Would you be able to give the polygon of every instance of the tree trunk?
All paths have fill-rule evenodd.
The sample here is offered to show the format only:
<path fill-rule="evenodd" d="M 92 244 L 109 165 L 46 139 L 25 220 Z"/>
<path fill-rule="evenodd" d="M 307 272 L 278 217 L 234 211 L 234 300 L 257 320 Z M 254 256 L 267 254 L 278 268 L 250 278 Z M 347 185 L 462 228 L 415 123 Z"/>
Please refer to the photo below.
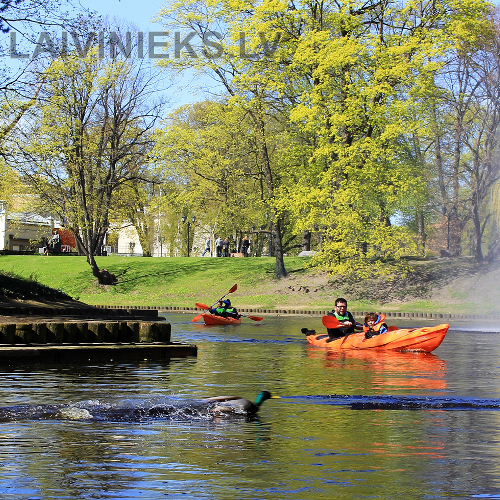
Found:
<path fill-rule="evenodd" d="M 472 219 L 474 230 L 474 257 L 477 262 L 483 262 L 482 241 L 482 230 L 478 204 L 477 205 L 475 197 L 473 197 L 472 202 Z"/>
<path fill-rule="evenodd" d="M 302 234 L 302 251 L 310 251 L 311 247 L 311 232 L 307 230 L 304 230 Z"/>
<path fill-rule="evenodd" d="M 271 167 L 271 164 L 268 152 L 266 139 L 265 124 L 261 117 L 257 116 L 254 112 L 252 115 L 258 126 L 261 140 L 261 155 L 264 166 L 264 173 L 269 194 L 271 201 L 274 197 L 274 185 Z M 284 263 L 281 227 L 281 221 L 279 217 L 273 222 L 275 215 L 274 212 L 271 216 L 271 229 L 274 239 L 274 244 L 276 263 L 276 278 L 280 279 L 286 277 L 288 273 L 286 271 Z"/>
<path fill-rule="evenodd" d="M 421 255 L 425 256 L 426 252 L 426 240 L 427 236 L 425 230 L 425 224 L 423 210 L 419 207 L 417 213 L 418 235 L 419 236 L 418 241 L 418 250 Z"/>
<path fill-rule="evenodd" d="M 281 222 L 279 217 L 277 221 L 273 226 L 274 245 L 276 261 L 275 272 L 276 278 L 280 279 L 286 277 L 288 274 L 285 268 L 284 264 L 283 247 L 282 243 Z"/>

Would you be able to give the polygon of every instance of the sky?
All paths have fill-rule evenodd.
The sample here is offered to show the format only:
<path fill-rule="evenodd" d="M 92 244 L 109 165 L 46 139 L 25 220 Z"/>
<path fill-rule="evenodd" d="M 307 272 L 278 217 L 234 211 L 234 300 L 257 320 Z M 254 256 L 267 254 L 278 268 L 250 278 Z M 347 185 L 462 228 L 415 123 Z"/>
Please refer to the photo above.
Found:
<path fill-rule="evenodd" d="M 153 31 L 163 31 L 161 23 L 151 21 L 160 10 L 168 2 L 159 0 L 80 0 L 80 5 L 85 8 L 95 11 L 104 16 L 108 16 L 111 20 L 115 17 L 123 21 L 132 23 L 137 26 L 138 30 L 145 33 Z M 171 91 L 172 109 L 184 104 L 203 100 L 207 96 L 200 87 L 205 86 L 214 87 L 214 82 L 206 80 L 201 80 L 191 74 L 186 74 L 186 76 L 179 80 Z"/>
<path fill-rule="evenodd" d="M 161 24 L 151 22 L 152 19 L 166 2 L 159 0 L 144 0 L 140 1 L 134 0 L 80 0 L 80 4 L 85 8 L 96 11 L 103 15 L 108 16 L 111 18 L 116 17 L 136 24 L 139 29 L 143 31 L 157 31 L 161 30 Z"/>

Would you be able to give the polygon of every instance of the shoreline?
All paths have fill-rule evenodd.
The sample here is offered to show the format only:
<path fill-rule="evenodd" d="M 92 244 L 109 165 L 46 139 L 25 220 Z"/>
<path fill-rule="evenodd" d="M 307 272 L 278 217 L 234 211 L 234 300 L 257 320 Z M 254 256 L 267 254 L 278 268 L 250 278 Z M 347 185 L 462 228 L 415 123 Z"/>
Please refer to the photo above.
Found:
<path fill-rule="evenodd" d="M 449 320 L 480 320 L 496 322 L 500 322 L 500 315 L 489 314 L 487 315 L 482 315 L 446 313 L 425 313 L 391 312 L 375 311 L 386 315 L 386 319 L 391 319 L 420 320 L 425 319 L 434 320 L 438 319 Z M 331 311 L 325 310 L 270 309 L 248 308 L 238 308 L 238 312 L 245 313 L 257 313 L 262 315 L 279 316 L 322 316 Z M 143 306 L 115 306 L 116 308 L 131 309 L 157 309 L 159 314 L 167 312 L 190 313 L 199 313 L 204 311 L 195 307 Z M 364 317 L 369 311 L 362 311 L 350 310 L 351 314 L 355 317 Z"/>
<path fill-rule="evenodd" d="M 59 320 L 65 317 L 83 317 L 99 319 L 106 317 L 117 319 L 151 321 L 164 320 L 158 317 L 159 314 L 179 313 L 184 314 L 198 314 L 205 311 L 196 307 L 170 306 L 155 306 L 121 305 L 113 306 L 78 304 L 65 305 L 57 304 L 50 305 L 46 303 L 38 305 L 33 304 L 5 305 L 0 305 L 0 323 L 15 317 L 23 317 L 30 320 L 51 318 Z M 374 312 L 385 314 L 387 321 L 439 321 L 448 323 L 451 321 L 469 323 L 470 321 L 500 324 L 500 314 L 467 314 L 447 313 L 395 312 L 379 310 Z M 243 314 L 257 314 L 265 316 L 284 317 L 304 316 L 311 317 L 320 317 L 326 315 L 330 310 L 295 309 L 291 308 L 270 309 L 242 307 L 237 310 Z M 350 310 L 354 317 L 360 321 L 369 311 Z"/>

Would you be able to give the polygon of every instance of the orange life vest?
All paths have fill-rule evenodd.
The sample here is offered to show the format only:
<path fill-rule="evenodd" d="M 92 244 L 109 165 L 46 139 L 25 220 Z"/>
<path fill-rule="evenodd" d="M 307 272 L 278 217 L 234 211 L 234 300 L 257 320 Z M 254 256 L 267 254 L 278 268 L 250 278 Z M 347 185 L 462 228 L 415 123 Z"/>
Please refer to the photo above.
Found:
<path fill-rule="evenodd" d="M 366 333 L 370 331 L 374 331 L 376 332 L 380 331 L 381 328 L 384 323 L 385 318 L 385 314 L 380 314 L 376 322 L 373 327 L 369 327 L 365 322 L 363 326 L 363 331 Z"/>

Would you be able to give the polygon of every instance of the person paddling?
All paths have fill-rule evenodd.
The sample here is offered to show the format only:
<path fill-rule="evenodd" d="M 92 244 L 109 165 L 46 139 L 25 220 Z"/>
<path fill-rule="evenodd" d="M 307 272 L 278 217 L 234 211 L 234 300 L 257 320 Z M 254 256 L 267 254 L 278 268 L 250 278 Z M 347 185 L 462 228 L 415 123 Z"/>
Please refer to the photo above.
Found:
<path fill-rule="evenodd" d="M 222 302 L 224 303 L 226 310 L 225 308 L 226 317 L 237 319 L 239 319 L 241 316 L 238 312 L 236 308 L 232 307 L 231 303 L 229 299 L 227 299 Z"/>
<path fill-rule="evenodd" d="M 355 321 L 355 320 L 351 313 L 347 309 L 347 300 L 343 298 L 337 298 L 335 301 L 335 305 L 334 310 L 328 313 L 329 316 L 333 316 L 343 325 L 335 328 L 327 328 L 328 334 L 331 340 L 343 337 L 352 333 L 354 333 L 355 329 L 362 330 L 364 326 Z"/>
<path fill-rule="evenodd" d="M 225 312 L 226 308 L 225 305 L 222 300 L 220 300 L 216 303 L 216 307 L 208 309 L 208 310 L 211 314 L 220 316 L 225 317 Z"/>
<path fill-rule="evenodd" d="M 209 309 L 209 312 L 214 315 L 220 316 L 226 318 L 232 318 L 237 319 L 241 317 L 235 308 L 231 306 L 231 302 L 228 300 L 219 300 L 215 308 Z"/>

